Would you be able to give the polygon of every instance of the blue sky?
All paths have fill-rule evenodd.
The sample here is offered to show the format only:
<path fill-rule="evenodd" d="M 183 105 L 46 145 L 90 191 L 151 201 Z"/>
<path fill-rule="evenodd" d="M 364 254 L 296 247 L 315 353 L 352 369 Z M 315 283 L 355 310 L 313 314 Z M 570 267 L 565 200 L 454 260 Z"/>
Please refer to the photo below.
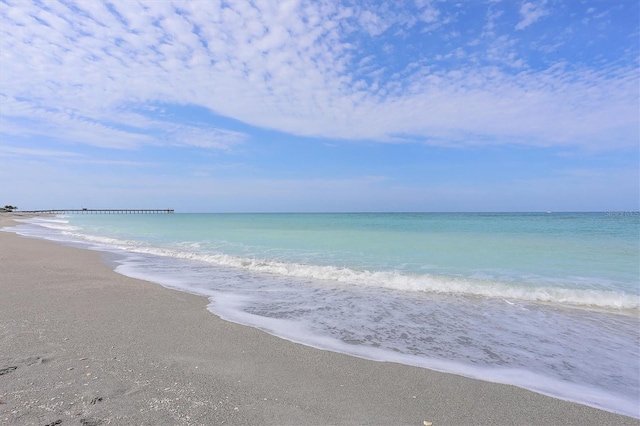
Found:
<path fill-rule="evenodd" d="M 306 211 L 578 211 L 638 210 L 640 202 L 639 6 L 637 0 L 567 1 L 352 1 L 325 0 L 305 1 L 24 1 L 0 0 L 0 203 L 26 208 L 174 208 L 181 212 Z"/>

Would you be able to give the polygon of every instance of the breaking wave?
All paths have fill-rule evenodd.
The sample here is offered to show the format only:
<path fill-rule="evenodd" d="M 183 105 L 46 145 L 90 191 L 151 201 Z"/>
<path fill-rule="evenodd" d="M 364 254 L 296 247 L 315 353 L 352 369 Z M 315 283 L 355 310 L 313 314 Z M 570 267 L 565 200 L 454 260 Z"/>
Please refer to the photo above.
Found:
<path fill-rule="evenodd" d="M 344 267 L 298 263 L 272 259 L 251 258 L 218 253 L 196 252 L 187 249 L 199 247 L 197 243 L 181 243 L 182 249 L 156 247 L 137 241 L 87 235 L 70 232 L 64 232 L 69 236 L 88 242 L 96 243 L 120 250 L 166 257 L 199 261 L 221 266 L 237 268 L 254 272 L 311 280 L 326 280 L 347 285 L 368 286 L 401 291 L 433 293 L 509 299 L 522 301 L 621 310 L 632 310 L 640 308 L 640 297 L 619 291 L 558 288 L 547 286 L 536 286 L 457 276 L 445 276 L 429 274 L 408 274 L 395 271 L 378 271 L 360 270 Z"/>

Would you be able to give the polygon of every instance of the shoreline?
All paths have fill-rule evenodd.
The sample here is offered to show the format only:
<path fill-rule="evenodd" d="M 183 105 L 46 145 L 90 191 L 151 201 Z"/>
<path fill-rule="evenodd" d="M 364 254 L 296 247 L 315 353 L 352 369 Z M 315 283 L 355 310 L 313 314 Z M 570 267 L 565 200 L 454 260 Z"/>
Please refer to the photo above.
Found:
<path fill-rule="evenodd" d="M 639 420 L 506 385 L 491 383 L 399 364 L 366 360 L 338 353 L 320 350 L 283 340 L 256 329 L 221 320 L 207 310 L 207 298 L 173 290 L 152 283 L 122 276 L 100 261 L 100 253 L 61 245 L 50 241 L 25 238 L 10 232 L 0 232 L 0 347 L 0 421 L 9 424 L 84 424 L 335 424 L 421 424 L 425 421 L 442 424 L 640 424 Z M 4 213 L 0 218 L 0 228 L 11 225 L 11 218 L 24 217 Z"/>

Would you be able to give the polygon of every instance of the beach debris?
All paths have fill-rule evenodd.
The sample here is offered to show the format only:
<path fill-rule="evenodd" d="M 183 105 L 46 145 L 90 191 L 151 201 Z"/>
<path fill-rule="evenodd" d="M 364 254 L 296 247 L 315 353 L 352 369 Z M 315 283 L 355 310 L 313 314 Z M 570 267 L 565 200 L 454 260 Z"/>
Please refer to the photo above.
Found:
<path fill-rule="evenodd" d="M 94 405 L 98 402 L 100 402 L 104 399 L 101 397 L 95 397 L 90 401 L 90 405 Z"/>
<path fill-rule="evenodd" d="M 60 419 L 56 420 L 52 422 L 45 425 L 46 426 L 54 426 L 59 425 L 63 422 L 61 421 L 63 420 Z"/>
<path fill-rule="evenodd" d="M 9 367 L 5 367 L 7 368 L 0 369 L 0 376 L 7 374 L 16 370 L 17 368 L 17 366 L 11 366 Z"/>
<path fill-rule="evenodd" d="M 433 424 L 432 422 L 425 420 L 424 419 L 423 424 L 425 426 L 432 426 Z"/>

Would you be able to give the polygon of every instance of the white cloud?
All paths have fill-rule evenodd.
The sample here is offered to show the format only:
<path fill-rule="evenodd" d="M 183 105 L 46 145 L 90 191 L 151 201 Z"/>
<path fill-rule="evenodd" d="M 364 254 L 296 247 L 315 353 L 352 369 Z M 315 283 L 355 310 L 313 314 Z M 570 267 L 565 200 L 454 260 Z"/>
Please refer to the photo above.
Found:
<path fill-rule="evenodd" d="M 384 32 L 388 28 L 389 24 L 382 19 L 375 13 L 368 10 L 364 10 L 361 14 L 359 18 L 359 22 L 366 30 L 371 36 L 376 36 Z"/>
<path fill-rule="evenodd" d="M 178 124 L 140 113 L 149 104 L 201 105 L 216 114 L 256 126 L 298 135 L 395 142 L 404 140 L 399 134 L 434 144 L 509 143 L 545 146 L 560 144 L 594 146 L 612 142 L 619 147 L 637 144 L 637 69 L 632 66 L 612 66 L 597 73 L 588 68 L 551 68 L 541 71 L 529 70 L 509 36 L 495 36 L 486 50 L 491 66 L 462 61 L 468 54 L 463 50 L 450 49 L 460 64 L 448 70 L 435 67 L 422 57 L 390 77 L 384 67 L 362 59 L 371 54 L 353 38 L 364 28 L 368 35 L 381 37 L 386 54 L 393 54 L 382 34 L 390 25 L 412 25 L 406 14 L 346 6 L 329 0 L 312 2 L 230 1 L 223 6 L 218 2 L 117 2 L 106 5 L 100 2 L 47 3 L 42 7 L 26 2 L 3 5 L 0 34 L 2 114 L 10 120 L 3 123 L 2 131 L 15 135 L 49 135 L 70 142 L 113 148 L 131 148 L 146 144 L 186 145 L 214 149 L 230 149 L 248 136 L 206 124 Z M 541 5 L 523 3 L 518 29 L 526 28 L 548 13 Z M 431 3 L 424 3 L 421 10 L 423 21 L 439 25 L 445 21 Z M 499 12 L 493 12 L 487 32 L 494 33 Z"/>
<path fill-rule="evenodd" d="M 521 30 L 526 28 L 531 25 L 537 21 L 541 18 L 549 14 L 548 10 L 544 9 L 544 5 L 545 1 L 539 4 L 535 4 L 531 2 L 524 2 L 520 9 L 520 13 L 522 20 L 515 26 L 516 30 Z"/>
<path fill-rule="evenodd" d="M 55 150 L 30 149 L 28 148 L 19 148 L 8 146 L 3 146 L 0 152 L 0 155 L 5 156 L 8 154 L 12 156 L 17 155 L 24 155 L 40 157 L 45 157 L 49 158 L 54 157 L 83 157 L 82 155 L 74 152 L 70 152 Z"/>
<path fill-rule="evenodd" d="M 430 5 L 421 11 L 421 12 L 419 16 L 420 20 L 421 20 L 427 23 L 432 23 L 437 21 L 440 15 L 440 11 L 431 5 Z"/>

